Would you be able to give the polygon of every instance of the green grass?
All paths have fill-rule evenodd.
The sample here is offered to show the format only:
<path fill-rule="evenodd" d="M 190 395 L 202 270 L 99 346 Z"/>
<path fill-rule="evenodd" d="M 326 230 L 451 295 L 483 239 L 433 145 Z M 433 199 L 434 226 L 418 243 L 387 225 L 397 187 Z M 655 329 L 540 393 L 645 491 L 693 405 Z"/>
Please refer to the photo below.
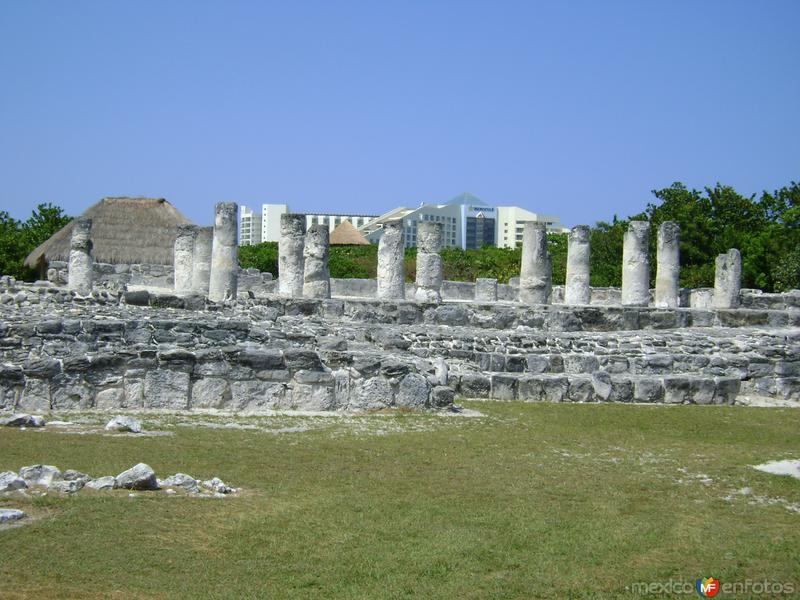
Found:
<path fill-rule="evenodd" d="M 800 410 L 729 407 L 473 403 L 486 418 L 449 418 L 403 414 L 331 419 L 291 417 L 236 419 L 268 427 L 307 425 L 308 431 L 275 435 L 264 431 L 211 429 L 178 425 L 182 417 L 152 417 L 176 435 L 138 438 L 0 430 L 0 471 L 42 462 L 99 475 L 115 474 L 139 461 L 149 463 L 161 477 L 179 471 L 205 478 L 215 475 L 246 490 L 236 498 L 198 499 L 141 493 L 132 499 L 124 492 L 43 498 L 27 502 L 0 500 L 0 505 L 21 507 L 44 517 L 26 526 L 0 532 L 1 597 L 382 598 L 642 598 L 625 588 L 637 582 L 687 581 L 712 574 L 724 583 L 752 579 L 787 582 L 800 580 L 800 514 L 787 510 L 785 503 L 800 503 L 800 481 L 760 473 L 747 466 L 768 460 L 799 457 Z M 748 485 L 756 496 L 781 499 L 771 506 L 749 504 L 753 496 L 730 495 Z"/>

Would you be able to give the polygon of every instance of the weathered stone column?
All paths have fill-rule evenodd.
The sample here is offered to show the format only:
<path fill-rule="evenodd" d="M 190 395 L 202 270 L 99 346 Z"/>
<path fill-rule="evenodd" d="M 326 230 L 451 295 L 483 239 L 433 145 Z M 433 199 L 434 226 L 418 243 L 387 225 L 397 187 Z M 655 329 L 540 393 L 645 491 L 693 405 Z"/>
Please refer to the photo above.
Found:
<path fill-rule="evenodd" d="M 213 233 L 209 291 L 209 299 L 217 303 L 225 300 L 236 299 L 238 288 L 238 224 L 237 220 L 238 210 L 237 204 L 232 202 L 223 202 L 215 204 L 215 219 Z"/>
<path fill-rule="evenodd" d="M 93 259 L 91 252 L 93 245 L 91 239 L 92 220 L 87 218 L 80 218 L 75 220 L 71 236 L 68 271 L 68 288 L 83 296 L 88 296 L 92 293 L 93 273 Z"/>
<path fill-rule="evenodd" d="M 207 296 L 209 292 L 210 275 L 213 237 L 213 227 L 199 227 L 194 242 L 192 283 L 192 289 L 193 293 Z"/>
<path fill-rule="evenodd" d="M 305 245 L 303 249 L 303 296 L 307 298 L 331 298 L 331 275 L 328 266 L 328 255 L 330 247 L 330 233 L 327 225 L 311 225 L 306 233 Z"/>
<path fill-rule="evenodd" d="M 680 235 L 680 228 L 678 224 L 670 220 L 661 224 L 658 231 L 657 248 L 657 267 L 655 289 L 655 306 L 661 308 L 674 308 L 679 306 L 679 289 L 680 255 L 679 243 Z"/>
<path fill-rule="evenodd" d="M 174 289 L 177 294 L 187 294 L 192 292 L 192 285 L 195 241 L 198 228 L 193 225 L 177 225 L 177 236 L 174 243 Z"/>
<path fill-rule="evenodd" d="M 418 224 L 417 235 L 416 282 L 415 300 L 423 302 L 441 302 L 441 288 L 443 280 L 443 265 L 440 253 L 442 245 L 442 223 L 423 221 Z"/>
<path fill-rule="evenodd" d="M 525 304 L 547 304 L 550 300 L 552 285 L 552 268 L 547 246 L 547 236 L 545 223 L 527 222 L 524 225 L 520 276 L 519 301 Z"/>
<path fill-rule="evenodd" d="M 405 300 L 405 279 L 404 256 L 405 247 L 403 225 L 402 219 L 386 221 L 383 227 L 383 232 L 378 245 L 377 282 L 377 298 L 388 300 Z"/>
<path fill-rule="evenodd" d="M 716 259 L 715 282 L 713 302 L 713 308 L 739 308 L 742 270 L 741 257 L 739 250 L 735 249 L 731 249 L 725 254 L 719 255 Z"/>
<path fill-rule="evenodd" d="M 623 249 L 621 304 L 625 306 L 648 306 L 650 297 L 649 290 L 649 259 L 648 255 L 649 239 L 649 221 L 631 221 L 624 235 Z"/>
<path fill-rule="evenodd" d="M 590 277 L 590 228 L 585 225 L 579 225 L 572 228 L 568 236 L 568 248 L 567 253 L 566 276 L 564 303 L 568 305 L 589 305 L 591 300 Z"/>
<path fill-rule="evenodd" d="M 280 223 L 281 231 L 279 243 L 279 294 L 288 297 L 302 297 L 303 293 L 304 261 L 304 249 L 306 229 L 306 218 L 305 214 L 287 213 L 281 215 Z"/>
<path fill-rule="evenodd" d="M 303 253 L 304 260 L 303 283 L 303 296 L 309 298 L 331 298 L 330 290 L 329 255 L 329 229 L 328 225 L 314 224 L 307 229 Z"/>
<path fill-rule="evenodd" d="M 497 289 L 497 279 L 489 278 L 477 278 L 475 282 L 475 300 L 479 302 L 496 302 L 498 298 Z"/>

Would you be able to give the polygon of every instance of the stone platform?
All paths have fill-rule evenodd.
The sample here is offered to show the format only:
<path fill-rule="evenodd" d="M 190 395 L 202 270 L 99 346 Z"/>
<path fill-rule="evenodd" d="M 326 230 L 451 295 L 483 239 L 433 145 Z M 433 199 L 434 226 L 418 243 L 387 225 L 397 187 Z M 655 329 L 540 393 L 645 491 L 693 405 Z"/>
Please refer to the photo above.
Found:
<path fill-rule="evenodd" d="M 456 396 L 498 400 L 602 402 L 733 403 L 743 393 L 800 401 L 800 310 L 722 309 L 539 305 L 449 302 L 435 303 L 348 298 L 296 299 L 240 294 L 236 302 L 212 303 L 202 297 L 98 291 L 85 299 L 55 286 L 18 284 L 1 291 L 6 300 L 0 307 L 0 412 L 83 409 L 222 409 L 255 412 L 272 409 L 367 411 L 396 407 L 433 408 L 450 406 Z"/>

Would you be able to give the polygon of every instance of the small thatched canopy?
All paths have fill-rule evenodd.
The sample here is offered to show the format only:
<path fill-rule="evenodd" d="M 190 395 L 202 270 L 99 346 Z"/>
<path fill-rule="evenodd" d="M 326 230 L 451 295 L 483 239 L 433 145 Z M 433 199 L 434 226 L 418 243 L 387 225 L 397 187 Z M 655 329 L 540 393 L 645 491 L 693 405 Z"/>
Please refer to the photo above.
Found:
<path fill-rule="evenodd" d="M 176 225 L 192 223 L 165 199 L 118 197 L 109 197 L 101 200 L 86 210 L 81 216 L 92 219 L 91 236 L 94 260 L 98 262 L 136 264 L 173 264 L 173 244 L 177 235 Z M 74 221 L 68 224 L 31 252 L 24 263 L 33 268 L 42 268 L 53 260 L 67 261 L 69 257 L 70 243 Z"/>
<path fill-rule="evenodd" d="M 330 245 L 369 245 L 370 243 L 352 224 L 349 220 L 344 220 L 334 229 L 330 236 Z"/>

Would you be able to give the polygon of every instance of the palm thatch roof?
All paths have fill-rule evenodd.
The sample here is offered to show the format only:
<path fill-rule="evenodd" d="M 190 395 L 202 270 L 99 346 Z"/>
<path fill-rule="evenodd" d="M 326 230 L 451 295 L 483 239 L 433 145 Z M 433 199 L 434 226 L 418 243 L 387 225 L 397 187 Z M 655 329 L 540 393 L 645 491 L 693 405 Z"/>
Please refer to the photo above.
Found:
<path fill-rule="evenodd" d="M 165 199 L 129 197 L 108 197 L 101 200 L 86 210 L 81 216 L 92 219 L 91 239 L 93 243 L 93 255 L 96 262 L 136 264 L 173 264 L 173 244 L 177 235 L 176 225 L 192 223 Z M 74 220 L 58 231 L 28 255 L 24 263 L 31 267 L 39 268 L 54 260 L 67 261 L 69 256 L 70 242 Z"/>
<path fill-rule="evenodd" d="M 344 220 L 334 229 L 330 236 L 330 245 L 369 245 L 370 243 L 352 224 L 349 220 Z"/>

